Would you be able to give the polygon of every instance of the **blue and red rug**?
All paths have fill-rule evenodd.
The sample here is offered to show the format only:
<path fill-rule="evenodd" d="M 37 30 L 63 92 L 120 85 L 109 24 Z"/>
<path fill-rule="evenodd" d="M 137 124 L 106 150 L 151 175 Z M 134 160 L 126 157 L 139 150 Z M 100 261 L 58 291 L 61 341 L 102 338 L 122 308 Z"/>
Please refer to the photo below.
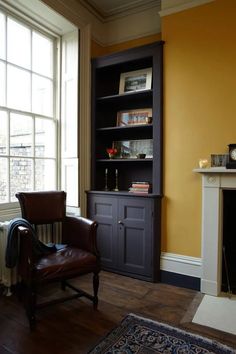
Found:
<path fill-rule="evenodd" d="M 236 350 L 220 343 L 185 331 L 165 324 L 156 322 L 133 314 L 128 314 L 122 321 L 120 325 L 113 330 L 91 350 L 88 354 L 160 354 L 236 354 Z"/>

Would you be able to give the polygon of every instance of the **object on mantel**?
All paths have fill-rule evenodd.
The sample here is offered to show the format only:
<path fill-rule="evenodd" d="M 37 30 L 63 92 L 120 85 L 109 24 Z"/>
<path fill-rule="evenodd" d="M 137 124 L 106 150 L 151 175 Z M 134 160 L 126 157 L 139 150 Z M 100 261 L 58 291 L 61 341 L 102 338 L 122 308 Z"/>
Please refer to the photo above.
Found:
<path fill-rule="evenodd" d="M 206 159 L 200 158 L 199 161 L 199 167 L 202 168 L 207 168 L 208 166 L 208 160 Z"/>
<path fill-rule="evenodd" d="M 230 144 L 228 145 L 229 151 L 229 158 L 227 163 L 226 166 L 227 169 L 236 169 L 236 144 Z"/>
<path fill-rule="evenodd" d="M 225 167 L 228 161 L 228 154 L 211 154 L 211 167 L 220 167 L 224 166 Z"/>

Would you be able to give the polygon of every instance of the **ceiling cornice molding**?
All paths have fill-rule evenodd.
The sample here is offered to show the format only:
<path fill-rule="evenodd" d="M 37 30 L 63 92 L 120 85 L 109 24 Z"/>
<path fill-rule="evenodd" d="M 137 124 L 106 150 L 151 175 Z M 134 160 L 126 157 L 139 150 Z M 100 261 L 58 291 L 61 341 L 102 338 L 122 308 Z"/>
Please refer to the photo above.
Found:
<path fill-rule="evenodd" d="M 102 14 L 93 6 L 89 4 L 86 0 L 77 0 L 78 3 L 85 8 L 94 16 L 101 22 L 103 23 L 104 21 Z"/>
<path fill-rule="evenodd" d="M 160 17 L 168 16 L 169 15 L 183 11 L 199 6 L 216 1 L 214 0 L 191 0 L 193 1 L 186 0 L 186 2 L 178 5 L 162 9 L 159 13 Z"/>
<path fill-rule="evenodd" d="M 118 40 L 110 41 L 101 41 L 96 35 L 92 34 L 92 40 L 102 47 L 107 47 L 115 45 L 118 45 L 122 43 L 134 40 L 141 39 L 145 37 L 161 34 L 161 30 L 158 31 L 154 30 L 156 31 L 142 32 L 141 34 L 137 35 L 128 35 Z"/>
<path fill-rule="evenodd" d="M 89 3 L 85 0 L 76 0 L 91 13 L 100 21 L 104 23 L 110 22 L 120 18 L 127 17 L 127 16 L 139 13 L 149 9 L 156 8 L 159 10 L 161 5 L 161 0 L 146 0 L 145 2 L 141 1 L 138 3 L 136 2 L 130 5 L 121 6 L 113 11 L 109 12 L 104 12 L 100 11 L 94 6 L 90 3 Z"/>

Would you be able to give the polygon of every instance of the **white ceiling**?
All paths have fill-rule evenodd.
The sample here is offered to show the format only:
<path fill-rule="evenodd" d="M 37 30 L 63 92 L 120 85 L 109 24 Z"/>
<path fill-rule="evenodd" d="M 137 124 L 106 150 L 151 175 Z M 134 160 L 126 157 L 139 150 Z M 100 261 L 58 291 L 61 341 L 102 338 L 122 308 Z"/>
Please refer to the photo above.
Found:
<path fill-rule="evenodd" d="M 85 4 L 90 7 L 95 11 L 96 11 L 98 15 L 104 19 L 108 19 L 111 17 L 117 16 L 117 15 L 121 16 L 125 16 L 132 11 L 141 11 L 142 9 L 157 6 L 161 4 L 161 0 L 82 0 L 79 2 L 82 2 L 85 6 Z"/>

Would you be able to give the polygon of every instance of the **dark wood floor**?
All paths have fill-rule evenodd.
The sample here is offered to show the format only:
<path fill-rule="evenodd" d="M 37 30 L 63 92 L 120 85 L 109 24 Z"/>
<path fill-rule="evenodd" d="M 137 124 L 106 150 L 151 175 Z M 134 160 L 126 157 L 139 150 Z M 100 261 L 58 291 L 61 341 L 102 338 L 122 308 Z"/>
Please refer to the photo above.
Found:
<path fill-rule="evenodd" d="M 98 311 L 94 311 L 91 303 L 87 300 L 78 299 L 65 303 L 46 308 L 37 313 L 37 327 L 34 332 L 30 332 L 24 311 L 15 296 L 8 297 L 0 296 L 0 354 L 86 354 L 97 342 L 120 322 L 125 315 L 132 313 L 170 324 L 212 338 L 236 348 L 236 336 L 191 323 L 192 318 L 202 298 L 200 292 L 159 283 L 155 284 L 117 275 L 112 273 L 102 272 L 100 279 L 99 304 Z M 76 281 L 88 291 L 91 287 L 91 277 L 86 276 L 82 279 Z M 53 296 L 59 292 L 58 288 L 54 287 L 47 290 L 47 294 Z"/>

